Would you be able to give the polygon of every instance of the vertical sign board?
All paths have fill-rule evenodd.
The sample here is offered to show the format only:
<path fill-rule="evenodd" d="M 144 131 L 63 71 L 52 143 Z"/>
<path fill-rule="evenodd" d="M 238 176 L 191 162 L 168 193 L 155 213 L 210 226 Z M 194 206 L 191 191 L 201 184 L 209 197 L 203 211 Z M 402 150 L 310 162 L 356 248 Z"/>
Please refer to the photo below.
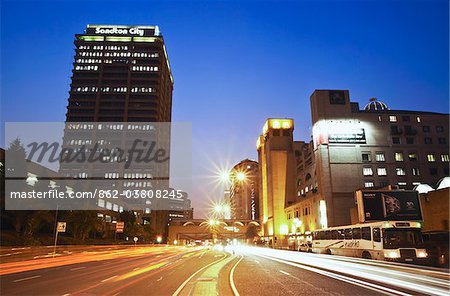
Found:
<path fill-rule="evenodd" d="M 123 233 L 124 229 L 124 222 L 117 222 L 116 225 L 116 233 Z"/>
<path fill-rule="evenodd" d="M 57 225 L 57 230 L 58 234 L 60 232 L 65 232 L 66 228 L 66 222 L 58 222 Z"/>
<path fill-rule="evenodd" d="M 404 221 L 411 220 L 413 221 L 418 220 L 422 220 L 422 216 L 419 196 L 417 191 L 395 190 L 390 191 L 372 190 L 361 190 L 356 192 L 356 196 L 358 209 L 359 222 L 364 222 L 390 220 L 395 220 Z"/>

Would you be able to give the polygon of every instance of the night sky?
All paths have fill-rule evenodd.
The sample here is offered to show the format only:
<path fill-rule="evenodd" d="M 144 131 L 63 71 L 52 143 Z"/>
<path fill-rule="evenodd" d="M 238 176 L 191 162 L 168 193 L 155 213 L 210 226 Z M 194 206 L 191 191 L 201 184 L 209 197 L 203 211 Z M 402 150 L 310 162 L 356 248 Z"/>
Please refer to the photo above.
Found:
<path fill-rule="evenodd" d="M 2 121 L 64 121 L 74 52 L 74 34 L 83 32 L 88 24 L 159 25 L 165 40 L 175 82 L 173 97 L 173 121 L 192 121 L 193 133 L 193 182 L 195 189 L 191 194 L 195 216 L 199 218 L 206 214 L 210 201 L 221 197 L 223 188 L 214 183 L 216 167 L 225 169 L 245 158 L 257 159 L 255 142 L 267 117 L 292 117 L 295 121 L 295 140 L 309 140 L 311 133 L 309 96 L 316 89 L 349 89 L 352 101 L 358 101 L 362 108 L 372 96 L 386 102 L 391 109 L 402 109 L 449 112 L 449 5 L 447 0 L 409 1 L 361 1 L 268 1 L 190 2 L 76 1 L 1 1 L 1 81 Z M 2 130 L 0 146 L 5 147 Z"/>

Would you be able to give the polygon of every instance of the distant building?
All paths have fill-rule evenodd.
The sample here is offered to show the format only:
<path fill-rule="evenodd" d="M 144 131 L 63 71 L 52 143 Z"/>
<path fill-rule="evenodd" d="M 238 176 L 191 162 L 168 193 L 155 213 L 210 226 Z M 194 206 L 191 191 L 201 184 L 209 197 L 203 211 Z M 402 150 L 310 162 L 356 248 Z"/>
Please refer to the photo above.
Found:
<path fill-rule="evenodd" d="M 259 187 L 258 162 L 249 159 L 245 159 L 234 166 L 231 171 L 231 184 L 229 192 L 229 197 L 231 213 L 231 218 L 234 219 L 259 220 Z"/>

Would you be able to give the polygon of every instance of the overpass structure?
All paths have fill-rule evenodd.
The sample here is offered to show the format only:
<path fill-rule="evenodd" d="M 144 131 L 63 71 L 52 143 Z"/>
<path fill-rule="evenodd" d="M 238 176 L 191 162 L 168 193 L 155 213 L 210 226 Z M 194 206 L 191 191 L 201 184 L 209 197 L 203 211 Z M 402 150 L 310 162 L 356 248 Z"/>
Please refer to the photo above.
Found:
<path fill-rule="evenodd" d="M 211 241 L 232 239 L 245 240 L 252 233 L 258 233 L 260 226 L 259 222 L 254 220 L 246 220 L 224 219 L 217 220 L 213 219 L 209 220 L 201 219 L 177 219 L 170 222 L 169 229 L 168 242 L 171 244 L 175 243 L 182 245 L 197 241 L 204 241 L 208 240 Z M 254 228 L 255 231 L 249 231 L 248 228 Z"/>

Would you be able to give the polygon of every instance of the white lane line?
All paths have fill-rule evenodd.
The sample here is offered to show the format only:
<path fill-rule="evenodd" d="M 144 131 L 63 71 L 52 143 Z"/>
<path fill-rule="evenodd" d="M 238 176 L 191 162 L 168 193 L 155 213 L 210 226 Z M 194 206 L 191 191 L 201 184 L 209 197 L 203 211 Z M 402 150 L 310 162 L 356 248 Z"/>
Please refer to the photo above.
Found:
<path fill-rule="evenodd" d="M 282 270 L 279 270 L 280 273 L 290 276 L 291 274 Z"/>
<path fill-rule="evenodd" d="M 105 279 L 101 281 L 102 283 L 110 280 L 114 278 L 118 277 L 118 275 L 114 275 L 116 276 L 113 276 L 109 278 Z"/>
<path fill-rule="evenodd" d="M 259 264 L 261 263 L 257 260 L 253 260 L 257 263 Z"/>
<path fill-rule="evenodd" d="M 0 255 L 0 257 L 3 256 L 9 256 L 13 255 L 10 253 L 6 253 L 8 254 L 4 254 Z"/>
<path fill-rule="evenodd" d="M 409 294 L 382 286 L 345 276 L 336 274 L 316 268 L 280 259 L 259 254 L 254 255 L 260 256 L 267 259 L 277 261 L 289 265 L 297 267 L 311 271 L 320 274 L 358 286 L 381 293 L 389 295 L 396 295 L 409 296 L 412 294 Z"/>
<path fill-rule="evenodd" d="M 141 267 L 137 267 L 132 270 L 135 271 L 139 269 Z"/>
<path fill-rule="evenodd" d="M 230 271 L 229 279 L 230 285 L 232 289 L 234 295 L 236 296 L 240 296 L 240 295 L 234 283 L 234 272 L 237 266 L 242 260 L 244 258 L 241 254 L 241 257 L 232 268 Z"/>
<path fill-rule="evenodd" d="M 67 293 L 62 295 L 60 296 L 69 296 L 70 294 L 71 293 Z"/>
<path fill-rule="evenodd" d="M 157 282 L 161 281 L 163 279 L 162 275 L 158 280 L 157 278 Z"/>
<path fill-rule="evenodd" d="M 79 268 L 75 268 L 69 269 L 72 271 L 74 271 L 86 268 L 87 267 L 77 267 Z"/>
<path fill-rule="evenodd" d="M 226 255 L 222 255 L 222 258 L 221 258 L 206 265 L 199 269 L 195 272 L 181 284 L 172 296 L 177 296 L 192 278 L 202 271 L 210 266 L 215 264 L 223 260 L 227 257 Z"/>
<path fill-rule="evenodd" d="M 41 277 L 41 275 L 36 275 L 38 276 L 34 276 L 20 279 L 12 281 L 15 282 L 19 282 L 23 281 L 37 278 Z"/>

